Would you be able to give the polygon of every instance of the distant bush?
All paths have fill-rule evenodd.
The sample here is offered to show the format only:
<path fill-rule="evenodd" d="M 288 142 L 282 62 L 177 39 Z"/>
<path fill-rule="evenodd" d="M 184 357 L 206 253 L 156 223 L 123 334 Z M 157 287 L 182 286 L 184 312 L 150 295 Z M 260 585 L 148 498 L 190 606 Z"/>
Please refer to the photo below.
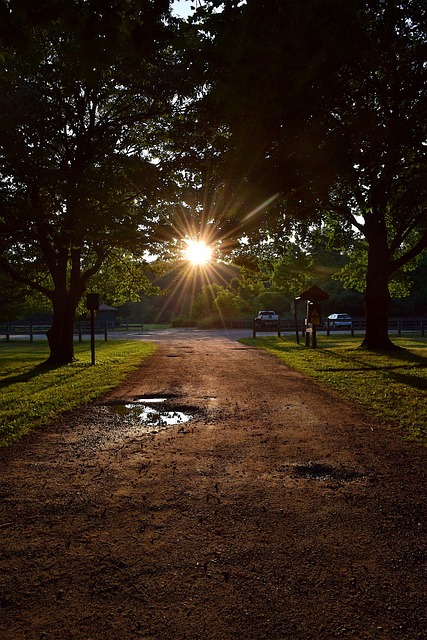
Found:
<path fill-rule="evenodd" d="M 188 327 L 195 326 L 196 323 L 189 318 L 188 316 L 184 315 L 178 315 L 171 320 L 171 326 L 174 327 Z"/>
<path fill-rule="evenodd" d="M 212 314 L 203 318 L 197 323 L 197 327 L 201 329 L 222 328 L 226 325 L 225 320 L 221 318 L 219 314 Z"/>

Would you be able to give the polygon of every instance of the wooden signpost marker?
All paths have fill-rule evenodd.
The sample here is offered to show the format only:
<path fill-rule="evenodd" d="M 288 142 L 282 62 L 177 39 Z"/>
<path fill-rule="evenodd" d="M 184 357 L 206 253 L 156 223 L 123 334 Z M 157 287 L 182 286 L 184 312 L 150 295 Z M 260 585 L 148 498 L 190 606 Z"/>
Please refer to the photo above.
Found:
<path fill-rule="evenodd" d="M 297 300 L 307 300 L 307 308 L 305 324 L 305 345 L 310 347 L 310 335 L 313 349 L 317 347 L 317 328 L 321 323 L 321 311 L 320 302 L 329 298 L 328 294 L 318 287 L 314 285 L 295 298 L 295 319 L 297 344 L 299 344 L 297 313 Z"/>

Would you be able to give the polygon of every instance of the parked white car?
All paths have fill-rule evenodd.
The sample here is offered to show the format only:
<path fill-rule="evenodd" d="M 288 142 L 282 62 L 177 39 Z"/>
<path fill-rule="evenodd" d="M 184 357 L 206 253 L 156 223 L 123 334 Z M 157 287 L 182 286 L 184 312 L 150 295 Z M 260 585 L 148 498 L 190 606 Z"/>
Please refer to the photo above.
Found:
<path fill-rule="evenodd" d="M 274 312 L 276 311 L 266 310 L 261 310 L 258 314 L 254 321 L 255 328 L 259 330 L 270 328 L 279 328 L 279 315 Z"/>
<path fill-rule="evenodd" d="M 350 315 L 344 313 L 338 314 L 340 313 L 335 313 L 328 316 L 328 320 L 330 328 L 351 328 L 352 323 L 352 319 Z"/>

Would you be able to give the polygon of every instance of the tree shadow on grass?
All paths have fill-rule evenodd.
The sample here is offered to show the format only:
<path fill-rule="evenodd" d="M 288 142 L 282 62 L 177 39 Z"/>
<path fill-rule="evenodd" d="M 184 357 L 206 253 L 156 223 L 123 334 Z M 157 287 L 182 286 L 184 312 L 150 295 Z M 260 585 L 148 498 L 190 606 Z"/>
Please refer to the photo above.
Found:
<path fill-rule="evenodd" d="M 323 350 L 322 355 L 338 358 L 356 364 L 360 364 L 360 366 L 341 367 L 326 367 L 324 371 L 338 372 L 343 371 L 353 372 L 368 371 L 383 371 L 386 376 L 394 381 L 412 388 L 423 390 L 427 390 L 427 380 L 422 377 L 416 375 L 416 371 L 421 371 L 427 368 L 427 358 L 404 349 L 403 351 L 381 352 L 372 352 L 376 355 L 379 355 L 392 357 L 396 361 L 405 361 L 401 364 L 393 363 L 380 365 L 376 364 L 371 364 L 365 360 L 359 361 L 356 354 L 346 355 L 332 351 Z M 406 373 L 400 373 L 399 370 L 404 370 L 409 371 Z"/>
<path fill-rule="evenodd" d="M 402 374 L 396 371 L 391 371 L 388 375 L 391 379 L 400 384 L 410 387 L 414 389 L 418 389 L 422 391 L 427 391 L 427 380 L 410 374 Z"/>
<path fill-rule="evenodd" d="M 25 373 L 14 376 L 7 377 L 0 381 L 0 389 L 9 387 L 14 384 L 25 383 L 41 375 L 60 368 L 60 365 L 55 365 L 44 362 L 37 365 L 32 369 Z"/>

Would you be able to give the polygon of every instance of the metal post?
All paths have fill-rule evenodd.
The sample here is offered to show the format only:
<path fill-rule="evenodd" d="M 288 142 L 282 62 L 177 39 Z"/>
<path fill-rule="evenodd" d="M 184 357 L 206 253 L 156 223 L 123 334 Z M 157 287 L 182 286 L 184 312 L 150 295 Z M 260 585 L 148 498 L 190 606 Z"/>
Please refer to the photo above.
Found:
<path fill-rule="evenodd" d="M 95 312 L 92 308 L 91 313 L 91 366 L 95 365 L 95 329 L 94 324 Z"/>
<path fill-rule="evenodd" d="M 307 326 L 305 326 L 305 346 L 308 347 L 310 346 L 310 331 L 309 331 Z"/>
<path fill-rule="evenodd" d="M 306 307 L 305 327 L 305 344 L 307 347 L 310 346 L 310 331 L 307 330 L 308 328 L 309 308 L 310 302 L 311 301 L 307 300 Z"/>
<path fill-rule="evenodd" d="M 104 341 L 107 342 L 108 336 L 108 325 L 107 321 L 105 321 L 104 330 Z"/>

